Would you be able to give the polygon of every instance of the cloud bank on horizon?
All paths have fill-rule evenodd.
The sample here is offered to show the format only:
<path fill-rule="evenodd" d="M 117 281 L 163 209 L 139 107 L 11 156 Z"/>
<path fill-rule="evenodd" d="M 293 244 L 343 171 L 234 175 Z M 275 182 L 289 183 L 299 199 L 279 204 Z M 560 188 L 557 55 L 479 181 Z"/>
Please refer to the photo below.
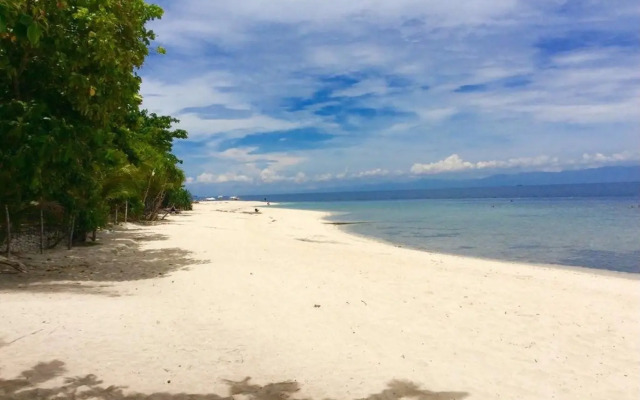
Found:
<path fill-rule="evenodd" d="M 188 187 L 198 195 L 231 190 L 242 193 L 319 189 L 349 182 L 368 183 L 404 180 L 426 175 L 465 177 L 536 170 L 549 171 L 639 163 L 640 81 L 640 10 L 635 1 L 488 0 L 442 1 L 417 0 L 369 1 L 256 0 L 230 1 L 185 0 L 180 2 L 158 1 L 166 15 L 152 26 L 168 55 L 152 55 L 141 71 L 144 105 L 149 111 L 176 116 L 191 138 L 174 146 L 188 176 Z"/>

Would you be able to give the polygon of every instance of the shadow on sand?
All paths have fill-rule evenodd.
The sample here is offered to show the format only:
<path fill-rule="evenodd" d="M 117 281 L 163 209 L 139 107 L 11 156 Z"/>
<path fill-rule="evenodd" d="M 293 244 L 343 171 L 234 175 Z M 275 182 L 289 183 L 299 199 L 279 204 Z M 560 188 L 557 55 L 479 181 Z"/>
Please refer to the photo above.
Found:
<path fill-rule="evenodd" d="M 129 281 L 161 277 L 183 267 L 203 262 L 190 257 L 190 252 L 168 246 L 157 249 L 142 249 L 143 242 L 152 242 L 165 241 L 170 245 L 167 237 L 163 235 L 146 233 L 138 231 L 121 231 L 102 235 L 98 243 L 75 247 L 71 250 L 61 249 L 48 250 L 43 254 L 31 254 L 19 255 L 18 259 L 26 265 L 27 273 L 11 273 L 15 271 L 0 271 L 0 291 L 5 290 L 50 292 L 76 292 L 113 295 L 113 292 L 108 292 L 109 282 Z"/>
<path fill-rule="evenodd" d="M 6 379 L 0 378 L 0 400 L 20 400 L 43 399 L 70 400 L 90 399 L 97 400 L 233 400 L 235 395 L 243 395 L 246 400 L 280 400 L 295 399 L 294 394 L 300 390 L 299 384 L 294 381 L 289 381 L 260 385 L 250 383 L 250 377 L 238 382 L 225 380 L 229 388 L 226 395 L 213 394 L 161 393 L 144 394 L 140 393 L 125 394 L 122 386 L 106 385 L 94 375 L 87 375 L 83 377 L 66 377 L 59 387 L 38 388 L 41 384 L 63 375 L 66 371 L 63 362 L 56 360 L 48 362 L 40 363 L 28 370 L 24 371 L 16 379 Z M 405 398 L 413 398 L 419 400 L 460 400 L 466 398 L 469 394 L 462 392 L 436 392 L 420 389 L 418 385 L 409 381 L 393 380 L 387 384 L 387 388 L 362 400 L 393 400 Z"/>

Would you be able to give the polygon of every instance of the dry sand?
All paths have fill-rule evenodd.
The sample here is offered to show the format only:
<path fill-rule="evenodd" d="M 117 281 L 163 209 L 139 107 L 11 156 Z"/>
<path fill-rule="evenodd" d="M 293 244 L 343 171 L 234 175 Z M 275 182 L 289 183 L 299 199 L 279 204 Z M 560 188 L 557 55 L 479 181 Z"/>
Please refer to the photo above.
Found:
<path fill-rule="evenodd" d="M 272 400 L 284 398 L 389 399 L 412 397 L 424 400 L 466 399 L 640 399 L 640 281 L 628 275 L 481 260 L 409 250 L 351 235 L 321 221 L 322 213 L 273 208 L 248 202 L 214 202 L 197 204 L 193 212 L 171 217 L 171 223 L 132 228 L 123 233 L 101 235 L 102 244 L 29 261 L 38 267 L 27 276 L 0 274 L 0 398 L 116 399 L 135 398 L 187 399 L 178 393 L 201 393 L 200 399 L 216 399 L 234 394 L 234 398 Z M 61 258 L 69 262 L 60 269 Z"/>

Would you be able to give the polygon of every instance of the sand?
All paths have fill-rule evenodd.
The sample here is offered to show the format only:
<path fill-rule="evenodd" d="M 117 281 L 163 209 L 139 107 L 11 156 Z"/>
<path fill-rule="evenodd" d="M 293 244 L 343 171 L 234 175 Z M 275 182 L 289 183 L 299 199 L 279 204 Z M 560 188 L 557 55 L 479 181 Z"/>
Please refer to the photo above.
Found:
<path fill-rule="evenodd" d="M 322 220 L 324 213 L 274 208 L 252 202 L 211 202 L 196 204 L 193 212 L 170 217 L 170 222 L 151 226 L 131 226 L 125 231 L 100 234 L 100 244 L 33 260 L 32 276 L 0 274 L 0 399 L 34 398 L 39 395 L 60 399 L 86 398 L 101 399 L 148 398 L 187 399 L 178 393 L 201 393 L 200 400 L 232 396 L 236 399 L 324 398 L 343 399 L 393 399 L 408 397 L 423 399 L 639 399 L 640 390 L 640 281 L 633 275 L 475 259 L 410 250 L 345 233 Z M 67 267 L 54 266 L 67 259 Z"/>

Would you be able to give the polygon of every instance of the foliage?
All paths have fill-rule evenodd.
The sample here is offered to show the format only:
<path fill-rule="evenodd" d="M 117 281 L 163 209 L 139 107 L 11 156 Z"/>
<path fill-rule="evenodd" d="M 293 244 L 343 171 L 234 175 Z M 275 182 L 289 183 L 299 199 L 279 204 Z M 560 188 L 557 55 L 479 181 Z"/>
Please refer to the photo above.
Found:
<path fill-rule="evenodd" d="M 183 186 L 177 189 L 173 189 L 168 192 L 163 205 L 165 207 L 175 207 L 179 209 L 186 210 L 192 210 L 192 206 L 193 198 L 190 192 Z"/>
<path fill-rule="evenodd" d="M 0 131 L 2 143 L 0 147 L 0 203 L 9 207 L 15 226 L 31 202 L 49 201 L 63 206 L 66 224 L 74 221 L 78 237 L 107 223 L 110 211 L 124 202 L 130 203 L 133 217 L 154 219 L 168 192 L 178 190 L 184 181 L 184 175 L 178 166 L 181 162 L 171 153 L 173 140 L 186 138 L 187 132 L 170 128 L 177 120 L 171 117 L 152 114 L 140 109 L 140 78 L 137 73 L 149 51 L 154 35 L 144 24 L 162 16 L 162 8 L 137 0 L 76 0 L 72 1 L 0 0 Z"/>

